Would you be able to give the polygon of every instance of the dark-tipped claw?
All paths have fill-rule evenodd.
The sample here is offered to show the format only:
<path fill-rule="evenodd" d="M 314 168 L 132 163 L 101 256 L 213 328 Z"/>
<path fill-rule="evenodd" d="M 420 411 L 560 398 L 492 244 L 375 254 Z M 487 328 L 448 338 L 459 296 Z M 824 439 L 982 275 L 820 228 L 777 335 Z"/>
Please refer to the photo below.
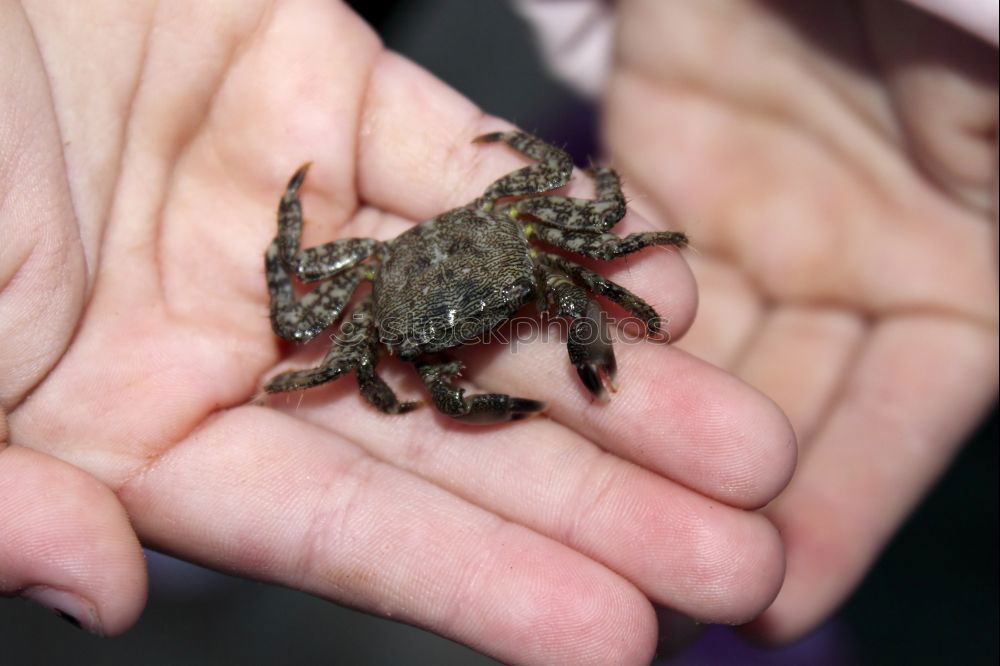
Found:
<path fill-rule="evenodd" d="M 511 399 L 510 413 L 510 420 L 520 420 L 537 413 L 544 411 L 546 407 L 546 403 L 534 400 L 515 397 Z"/>
<path fill-rule="evenodd" d="M 440 412 L 464 423 L 482 425 L 521 419 L 545 409 L 545 403 L 534 400 L 497 393 L 466 395 L 464 389 L 454 385 L 449 380 L 455 377 L 463 367 L 460 362 L 443 360 L 439 357 L 435 359 L 430 358 L 418 360 L 415 365 L 418 373 L 430 392 L 435 406 Z"/>
<path fill-rule="evenodd" d="M 312 163 L 313 162 L 306 162 L 298 168 L 291 178 L 286 188 L 285 196 L 287 197 L 296 195 L 301 186 Z"/>
<path fill-rule="evenodd" d="M 478 136 L 471 141 L 474 143 L 484 143 L 495 142 L 503 140 L 506 133 L 501 131 L 496 131 Z"/>
<path fill-rule="evenodd" d="M 609 397 L 605 385 L 614 393 L 617 389 L 616 380 L 617 365 L 611 340 L 606 323 L 594 301 L 589 301 L 586 305 L 586 314 L 575 319 L 571 325 L 567 345 L 570 361 L 576 369 L 583 384 L 594 397 L 601 401 L 608 401 Z"/>
<path fill-rule="evenodd" d="M 399 403 L 397 410 L 393 413 L 398 414 L 404 414 L 416 410 L 424 405 L 424 401 L 411 401 L 407 402 Z"/>
<path fill-rule="evenodd" d="M 504 394 L 479 394 L 466 398 L 468 410 L 465 414 L 452 414 L 453 418 L 468 424 L 486 425 L 516 420 L 520 420 L 545 409 L 545 403 L 534 400 L 509 396 Z"/>
<path fill-rule="evenodd" d="M 609 345 L 603 352 L 600 359 L 594 359 L 590 362 L 577 364 L 575 366 L 583 384 L 594 397 L 603 402 L 607 402 L 610 398 L 605 386 L 613 393 L 617 391 L 617 385 L 616 381 L 617 367 L 613 352 Z"/>
<path fill-rule="evenodd" d="M 306 174 L 310 172 L 308 168 L 312 166 L 312 162 L 307 162 L 294 171 L 292 177 L 288 182 L 288 190 L 298 190 L 302 185 L 302 181 L 306 180 Z"/>
<path fill-rule="evenodd" d="M 265 385 L 264 390 L 268 393 L 275 393 L 301 390 L 317 386 L 332 381 L 344 373 L 342 368 L 326 366 L 302 370 L 292 370 L 283 372 L 275 376 Z"/>

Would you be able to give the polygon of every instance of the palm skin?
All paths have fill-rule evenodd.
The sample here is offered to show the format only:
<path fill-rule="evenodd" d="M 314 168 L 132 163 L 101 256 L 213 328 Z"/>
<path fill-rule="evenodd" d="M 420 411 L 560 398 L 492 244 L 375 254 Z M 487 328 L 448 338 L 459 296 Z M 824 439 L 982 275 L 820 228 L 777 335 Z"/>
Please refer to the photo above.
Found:
<path fill-rule="evenodd" d="M 788 489 L 765 510 L 782 532 L 788 555 L 786 581 L 775 603 L 749 629 L 764 641 L 787 642 L 824 620 L 859 580 L 880 549 L 995 399 L 997 387 L 996 177 L 997 78 L 995 49 L 906 5 L 876 1 L 855 6 L 729 1 L 669 4 L 652 0 L 620 3 L 617 62 L 607 93 L 605 128 L 610 151 L 627 181 L 643 193 L 634 203 L 652 218 L 683 220 L 695 251 L 689 257 L 701 291 L 699 318 L 679 346 L 731 371 L 774 399 L 789 416 L 801 446 L 797 472 Z"/>
<path fill-rule="evenodd" d="M 773 525 L 755 509 L 775 498 L 791 476 L 796 446 L 788 422 L 771 401 L 726 373 L 679 350 L 650 343 L 619 346 L 620 391 L 608 406 L 591 404 L 558 343 L 524 342 L 514 354 L 472 350 L 463 357 L 476 387 L 547 400 L 549 415 L 498 428 L 463 428 L 424 409 L 405 416 L 381 416 L 362 403 L 350 379 L 293 399 L 259 405 L 259 388 L 285 351 L 268 325 L 262 254 L 275 229 L 274 211 L 287 176 L 305 159 L 315 161 L 303 202 L 309 219 L 303 245 L 349 236 L 391 237 L 412 223 L 473 199 L 492 180 L 524 163 L 504 150 L 489 151 L 468 142 L 501 124 L 402 59 L 384 51 L 369 29 L 340 3 L 305 0 L 279 3 L 5 4 L 4 86 L 4 141 L 0 312 L 4 450 L 0 451 L 1 593 L 34 593 L 99 633 L 118 634 L 134 622 L 145 600 L 145 573 L 139 543 L 222 570 L 281 584 L 422 626 L 513 663 L 645 663 L 656 647 L 656 606 L 665 605 L 705 621 L 744 622 L 758 615 L 776 595 L 783 573 L 783 549 Z M 601 271 L 652 301 L 670 320 L 670 334 L 680 337 L 693 318 L 696 296 L 689 269 L 675 252 L 649 252 Z M 412 381 L 388 372 L 403 395 L 414 395 Z M 618 229 L 625 234 L 647 224 L 633 214 Z M 577 178 L 571 189 L 588 195 L 587 179 Z"/>

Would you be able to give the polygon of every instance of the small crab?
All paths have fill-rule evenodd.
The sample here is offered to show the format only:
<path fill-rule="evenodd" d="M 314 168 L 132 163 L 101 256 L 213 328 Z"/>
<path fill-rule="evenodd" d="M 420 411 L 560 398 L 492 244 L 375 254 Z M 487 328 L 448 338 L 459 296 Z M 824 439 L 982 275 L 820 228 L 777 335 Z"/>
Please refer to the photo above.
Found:
<path fill-rule="evenodd" d="M 607 167 L 587 170 L 595 181 L 596 199 L 588 200 L 543 194 L 567 184 L 574 166 L 569 155 L 531 135 L 516 131 L 488 133 L 473 140 L 477 143 L 503 142 L 536 162 L 494 181 L 479 199 L 419 224 L 387 242 L 360 238 L 343 239 L 301 250 L 302 211 L 298 193 L 310 165 L 303 165 L 291 178 L 278 208 L 278 234 L 266 251 L 265 262 L 272 326 L 277 335 L 292 342 L 306 342 L 337 321 L 361 282 L 372 281 L 372 288 L 339 327 L 330 350 L 317 367 L 279 373 L 264 388 L 272 393 L 316 387 L 354 370 L 363 397 L 382 413 L 407 413 L 420 403 L 401 402 L 376 372 L 381 348 L 414 365 L 436 408 L 450 417 L 472 423 L 492 423 L 522 418 L 545 408 L 543 402 L 501 394 L 468 394 L 450 381 L 459 375 L 463 365 L 444 356 L 447 350 L 474 341 L 532 301 L 569 319 L 568 354 L 587 390 L 605 400 L 604 381 L 614 387 L 616 363 L 600 308 L 590 294 L 606 297 L 643 321 L 649 334 L 658 333 L 660 320 L 655 310 L 638 296 L 573 261 L 531 244 L 532 238 L 575 255 L 611 261 L 651 245 L 685 246 L 687 238 L 680 232 L 649 232 L 620 237 L 608 232 L 625 214 L 626 206 L 617 174 Z M 318 282 L 317 287 L 296 301 L 291 275 L 303 283 Z"/>

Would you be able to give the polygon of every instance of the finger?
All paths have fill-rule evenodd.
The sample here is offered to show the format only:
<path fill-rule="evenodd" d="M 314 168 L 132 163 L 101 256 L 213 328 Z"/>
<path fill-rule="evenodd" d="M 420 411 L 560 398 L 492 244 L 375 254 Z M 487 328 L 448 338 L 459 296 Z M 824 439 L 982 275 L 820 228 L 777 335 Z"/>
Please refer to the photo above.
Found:
<path fill-rule="evenodd" d="M 33 30 L 20 4 L 0 5 L 0 25 L 4 25 L 4 38 L 0 44 L 0 59 L 10 64 L 0 70 L 0 89 L 18 92 L 0 97 L 0 225 L 0 337 L 4 342 L 0 349 L 0 406 L 11 411 L 61 359 L 71 339 L 89 286 L 88 262 L 81 249 L 81 235 L 74 198 L 66 181 L 66 144 L 62 141 L 61 127 L 53 109 L 50 73 L 42 60 Z M 46 326 L 33 325 L 37 321 L 46 321 Z"/>
<path fill-rule="evenodd" d="M 640 338 L 619 336 L 615 349 L 618 365 L 618 390 L 607 404 L 595 402 L 576 377 L 557 327 L 542 327 L 534 337 L 513 330 L 510 350 L 501 344 L 461 354 L 468 363 L 467 376 L 488 390 L 511 393 L 548 402 L 548 415 L 609 451 L 718 500 L 742 508 L 756 508 L 770 501 L 787 483 L 795 464 L 795 438 L 785 417 L 770 400 L 723 371 L 671 347 Z M 681 261 L 671 267 L 669 255 L 653 255 L 608 275 L 638 294 L 654 293 L 660 281 L 684 286 L 691 278 Z"/>
<path fill-rule="evenodd" d="M 204 134 L 198 148 L 212 167 L 227 170 L 219 175 L 223 183 L 244 182 L 251 190 L 234 193 L 234 204 L 246 196 L 264 204 L 262 223 L 269 237 L 273 232 L 273 213 L 288 177 L 304 162 L 313 161 L 305 208 L 312 224 L 304 228 L 304 245 L 326 241 L 357 207 L 356 166 L 358 140 L 368 87 L 382 47 L 375 32 L 345 3 L 302 0 L 275 5 L 262 23 L 259 16 L 250 16 L 250 30 L 233 38 L 254 44 L 232 62 L 212 107 L 211 128 L 219 131 Z M 220 25 L 206 28 L 206 32 L 232 29 L 227 14 L 219 12 Z M 218 185 L 218 179 L 205 180 L 211 189 Z M 203 234 L 204 225 L 190 222 Z M 207 37 L 205 43 L 210 49 L 213 40 Z"/>
<path fill-rule="evenodd" d="M 699 296 L 698 315 L 685 337 L 676 344 L 679 348 L 720 368 L 731 369 L 750 340 L 764 313 L 764 304 L 759 293 L 740 271 L 706 254 L 689 253 L 687 259 L 698 286 Z"/>
<path fill-rule="evenodd" d="M 28 448 L 10 446 L 0 452 L 0 567 L 0 595 L 19 595 L 39 603 L 80 627 L 98 635 L 115 635 L 123 632 L 137 620 L 146 600 L 146 573 L 142 551 L 125 512 L 110 489 L 78 468 Z"/>
<path fill-rule="evenodd" d="M 897 174 L 898 162 L 881 153 L 859 155 L 860 162 L 874 167 L 870 178 L 863 178 L 826 154 L 823 142 L 807 142 L 790 134 L 785 126 L 747 118 L 746 109 L 728 108 L 696 91 L 674 90 L 667 96 L 644 77 L 631 74 L 618 77 L 612 99 L 630 99 L 627 109 L 610 107 L 608 129 L 611 145 L 643 147 L 621 155 L 627 174 L 661 210 L 698 224 L 691 232 L 693 246 L 727 259 L 754 277 L 754 287 L 772 300 L 842 303 L 875 311 L 924 308 L 927 303 L 947 303 L 951 312 L 970 312 L 987 319 L 993 311 L 983 303 L 981 285 L 996 278 L 996 262 L 992 231 L 975 212 L 962 212 L 940 197 L 914 193 L 923 189 L 911 173 Z M 878 144 L 866 139 L 846 142 L 852 149 L 869 150 Z M 939 239 L 946 228 L 952 253 L 941 253 Z M 828 202 L 851 202 L 851 215 L 844 216 L 843 207 Z M 886 275 L 905 273 L 909 279 L 886 281 Z M 872 196 L 873 187 L 884 189 L 888 196 Z M 663 155 L 683 155 L 683 160 L 663 160 Z M 959 265 L 950 258 L 955 255 L 968 258 Z M 803 210 L 810 211 L 809 224 L 803 224 Z M 854 123 L 853 128 L 871 131 L 866 125 Z M 942 226 L 942 220 L 962 220 Z"/>
<path fill-rule="evenodd" d="M 260 272 L 261 256 L 276 228 L 275 211 L 287 180 L 301 163 L 314 161 L 304 193 L 307 222 L 303 230 L 303 247 L 330 241 L 358 205 L 355 168 L 358 127 L 366 87 L 380 43 L 372 30 L 345 3 L 300 0 L 270 6 L 266 3 L 242 3 L 224 12 L 211 5 L 181 9 L 173 4 L 157 14 L 160 27 L 149 44 L 144 76 L 157 83 L 138 87 L 130 110 L 140 119 L 150 149 L 129 154 L 129 167 L 124 168 L 117 205 L 118 235 L 110 239 L 108 250 L 125 249 L 118 261 L 135 261 L 134 270 L 119 270 L 115 275 L 132 275 L 158 265 L 172 286 L 172 302 L 197 318 L 230 330 L 255 312 L 236 313 L 232 310 L 249 300 L 255 309 L 266 296 Z M 144 301 L 159 297 L 150 293 L 152 281 L 118 280 L 117 301 L 126 293 Z M 206 289 L 231 305 L 225 308 L 211 307 Z M 160 224 L 130 224 L 136 219 L 158 220 Z"/>
<path fill-rule="evenodd" d="M 718 369 L 636 335 L 637 331 L 624 328 L 618 333 L 619 390 L 608 405 L 595 403 L 570 365 L 558 328 L 541 324 L 538 317 L 528 312 L 505 327 L 484 336 L 498 344 L 455 350 L 468 365 L 464 377 L 490 390 L 544 400 L 550 405 L 549 414 L 601 446 L 712 497 L 745 509 L 765 505 L 784 487 L 795 465 L 795 441 L 786 419 L 770 400 Z M 694 286 L 684 261 L 675 252 L 653 252 L 632 261 L 602 262 L 604 274 L 638 293 L 654 293 L 668 285 L 664 296 L 652 299 L 663 312 L 677 314 L 667 322 L 667 331 L 685 330 L 695 310 Z M 364 211 L 344 228 L 354 234 L 389 238 L 406 228 L 405 222 L 390 215 L 369 215 Z M 296 357 L 292 366 L 306 366 L 326 351 L 326 341 Z M 624 223 L 635 229 L 642 220 L 626 219 Z M 338 397 L 351 392 L 336 389 Z"/>
<path fill-rule="evenodd" d="M 426 219 L 452 206 L 463 204 L 478 196 L 492 179 L 524 164 L 523 159 L 506 151 L 487 151 L 468 141 L 486 128 L 482 116 L 471 104 L 412 64 L 388 55 L 378 66 L 369 91 L 367 128 L 360 151 L 359 184 L 366 201 L 412 219 Z M 747 465 L 733 475 L 723 476 L 717 485 L 729 489 L 725 500 L 748 505 L 768 501 L 787 480 L 791 466 L 790 439 L 784 434 L 765 438 L 766 444 L 750 447 Z M 696 297 L 689 273 L 674 253 L 648 252 L 618 264 L 650 283 L 651 289 L 633 288 L 638 294 L 653 293 L 651 300 L 660 307 L 659 299 L 675 307 L 666 315 L 681 333 L 692 320 Z M 671 470 L 675 456 L 663 461 L 673 478 L 676 470 L 682 480 L 702 490 L 698 481 L 711 475 L 679 473 L 702 466 L 696 461 L 681 461 Z M 520 385 L 543 386 L 552 365 L 521 376 Z M 602 444 L 626 441 L 620 430 L 605 428 Z M 643 224 L 634 216 L 628 216 L 621 227 L 624 232 Z M 578 409 L 584 396 L 574 396 L 569 409 Z M 497 382 L 489 387 L 506 391 L 512 385 Z M 435 104 L 412 104 L 412 99 L 433 99 Z M 654 446 L 652 455 L 659 456 L 664 447 Z M 769 434 L 788 428 L 783 422 Z M 562 366 L 554 376 L 565 377 Z M 774 414 L 773 406 L 767 406 L 766 413 Z M 405 118 L 396 110 L 407 109 Z M 640 386 L 653 385 L 637 379 Z M 644 443 L 631 446 L 632 453 Z M 657 419 L 651 426 L 664 425 Z"/>
<path fill-rule="evenodd" d="M 872 54 L 887 79 L 886 87 L 895 111 L 901 116 L 900 127 L 905 134 L 908 153 L 935 182 L 951 195 L 986 215 L 995 214 L 997 143 L 991 138 L 997 125 L 997 105 L 996 20 L 984 22 L 984 26 L 992 23 L 993 47 L 942 22 L 935 17 L 901 3 L 875 4 L 864 12 L 870 34 L 878 37 L 871 40 Z M 925 2 L 919 4 L 957 7 L 957 3 Z"/>
<path fill-rule="evenodd" d="M 609 404 L 595 403 L 574 372 L 557 326 L 547 326 L 528 310 L 508 325 L 483 337 L 496 343 L 455 350 L 468 365 L 464 377 L 486 389 L 547 401 L 550 415 L 607 449 L 720 501 L 744 508 L 756 508 L 770 501 L 786 484 L 795 464 L 795 440 L 786 419 L 770 400 L 716 368 L 637 335 L 637 331 L 626 327 L 618 331 L 619 389 Z M 668 284 L 667 294 L 653 300 L 662 311 L 678 315 L 667 322 L 667 331 L 684 330 L 694 315 L 694 287 L 685 263 L 675 252 L 652 252 L 631 262 L 603 262 L 603 273 L 638 293 L 654 293 Z M 391 237 L 406 227 L 406 223 L 392 216 L 363 214 L 344 228 L 357 234 Z M 327 350 L 325 341 L 295 358 L 292 366 L 306 366 Z M 351 392 L 335 389 L 338 397 Z M 335 399 L 327 393 L 324 403 Z M 642 221 L 626 220 L 629 225 Z"/>
<path fill-rule="evenodd" d="M 789 418 L 803 448 L 809 446 L 817 429 L 830 409 L 861 346 L 867 326 L 859 316 L 841 309 L 795 305 L 773 308 L 760 323 L 760 327 L 733 367 L 734 373 L 775 401 Z M 800 448 L 800 455 L 804 455 L 805 449 Z"/>
<path fill-rule="evenodd" d="M 500 121 L 486 118 L 474 104 L 418 66 L 390 51 L 380 55 L 369 84 L 358 153 L 358 187 L 362 198 L 374 206 L 416 221 L 432 218 L 447 210 L 474 201 L 495 178 L 525 165 L 525 158 L 500 146 L 473 144 L 472 139 L 490 130 L 507 129 Z"/>
<path fill-rule="evenodd" d="M 788 642 L 810 630 L 848 595 L 899 524 L 948 463 L 958 444 L 977 422 L 996 395 L 997 331 L 967 323 L 914 316 L 885 321 L 875 329 L 841 398 L 787 491 L 767 510 L 780 529 L 788 548 L 788 572 L 784 587 L 773 605 L 751 629 L 769 641 Z"/>
<path fill-rule="evenodd" d="M 246 407 L 223 414 L 163 456 L 148 472 L 120 490 L 142 536 L 156 547 L 206 565 L 297 588 L 383 616 L 422 626 L 511 663 L 649 663 L 655 640 L 655 616 L 647 601 L 631 584 L 596 563 L 555 542 L 502 519 L 409 474 L 373 459 L 335 434 L 273 410 Z"/>
<path fill-rule="evenodd" d="M 680 351 L 652 344 L 619 345 L 617 352 L 621 387 L 608 404 L 598 403 L 574 384 L 576 380 L 561 344 L 554 342 L 519 345 L 517 354 L 482 368 L 470 362 L 469 371 L 486 389 L 510 391 L 549 403 L 548 416 L 598 443 L 601 447 L 719 501 L 743 508 L 756 508 L 770 501 L 787 484 L 795 464 L 796 450 L 795 437 L 784 415 L 771 401 L 734 377 Z"/>
<path fill-rule="evenodd" d="M 495 180 L 527 164 L 527 158 L 501 144 L 473 143 L 473 139 L 488 132 L 513 129 L 509 123 L 486 115 L 473 104 L 420 67 L 390 52 L 385 52 L 373 70 L 364 110 L 358 156 L 358 186 L 363 200 L 378 208 L 415 221 L 430 219 L 452 208 L 473 202 Z M 593 198 L 593 181 L 577 168 L 566 191 L 573 196 Z M 625 227 L 615 227 L 616 233 Z"/>
<path fill-rule="evenodd" d="M 563 543 L 604 564 L 630 580 L 655 602 L 666 605 L 706 622 L 741 623 L 757 615 L 770 603 L 780 585 L 783 569 L 782 547 L 778 534 L 763 516 L 728 507 L 607 453 L 570 430 L 542 417 L 502 427 L 484 428 L 461 426 L 427 409 L 401 417 L 375 415 L 361 400 L 341 395 L 332 401 L 320 391 L 287 406 L 294 414 L 346 435 L 379 459 L 420 476 L 477 505 Z M 346 381 L 348 394 L 357 390 Z"/>

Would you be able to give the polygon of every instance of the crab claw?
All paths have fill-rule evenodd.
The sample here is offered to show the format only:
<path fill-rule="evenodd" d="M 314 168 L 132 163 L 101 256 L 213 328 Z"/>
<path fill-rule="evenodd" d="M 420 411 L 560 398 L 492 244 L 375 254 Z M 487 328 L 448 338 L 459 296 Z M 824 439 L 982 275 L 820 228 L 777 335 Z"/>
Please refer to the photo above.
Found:
<path fill-rule="evenodd" d="M 617 391 L 618 387 L 616 381 L 617 366 L 613 351 L 610 345 L 598 349 L 594 346 L 590 346 L 591 357 L 587 361 L 579 362 L 574 364 L 583 384 L 594 397 L 603 402 L 607 402 L 610 398 L 605 386 L 613 393 Z"/>
<path fill-rule="evenodd" d="M 520 420 L 544 410 L 546 406 L 544 402 L 502 394 L 478 394 L 466 398 L 467 412 L 453 417 L 465 423 L 480 425 L 486 425 L 508 421 Z"/>
<path fill-rule="evenodd" d="M 613 392 L 617 391 L 616 377 L 617 366 L 611 341 L 604 318 L 596 304 L 590 301 L 585 315 L 574 319 L 570 327 L 567 346 L 571 362 L 576 369 L 583 384 L 596 399 L 607 402 L 609 398 L 605 385 Z"/>
<path fill-rule="evenodd" d="M 496 131 L 491 133 L 483 134 L 472 139 L 472 143 L 489 143 L 503 140 L 509 136 L 517 134 L 513 132 Z"/>

